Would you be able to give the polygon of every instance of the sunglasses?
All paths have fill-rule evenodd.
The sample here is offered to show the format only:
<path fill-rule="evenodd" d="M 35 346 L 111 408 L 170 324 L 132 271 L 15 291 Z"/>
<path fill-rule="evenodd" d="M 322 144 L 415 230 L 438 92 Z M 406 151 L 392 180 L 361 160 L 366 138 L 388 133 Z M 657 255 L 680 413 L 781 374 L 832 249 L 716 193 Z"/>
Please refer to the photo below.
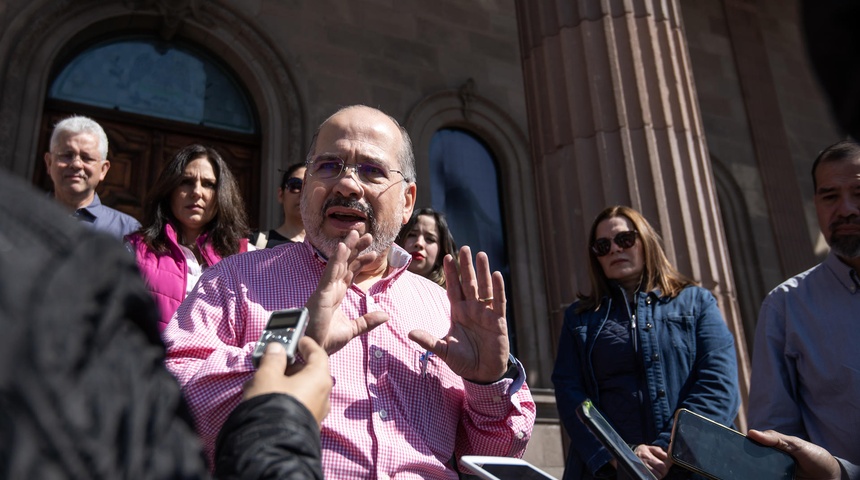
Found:
<path fill-rule="evenodd" d="M 301 192 L 303 185 L 303 181 L 301 178 L 291 177 L 285 183 L 282 188 L 291 192 L 292 193 L 297 193 Z"/>
<path fill-rule="evenodd" d="M 602 238 L 596 239 L 593 243 L 591 247 L 592 250 L 597 257 L 602 257 L 610 253 L 611 247 L 611 243 L 613 242 L 622 249 L 626 249 L 630 248 L 635 244 L 638 232 L 634 230 L 617 233 L 613 239 Z"/>

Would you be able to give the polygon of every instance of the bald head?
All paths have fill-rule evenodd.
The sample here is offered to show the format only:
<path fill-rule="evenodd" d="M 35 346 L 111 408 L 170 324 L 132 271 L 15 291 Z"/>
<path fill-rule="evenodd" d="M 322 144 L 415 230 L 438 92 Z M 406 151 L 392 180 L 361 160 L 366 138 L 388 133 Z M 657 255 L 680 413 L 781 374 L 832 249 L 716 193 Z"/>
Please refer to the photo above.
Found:
<path fill-rule="evenodd" d="M 366 136 L 372 132 L 382 135 L 387 135 L 386 124 L 393 127 L 393 131 L 400 135 L 398 151 L 393 153 L 399 164 L 396 168 L 403 172 L 403 176 L 407 183 L 414 183 L 416 178 L 415 169 L 415 159 L 411 140 L 406 130 L 399 124 L 395 118 L 377 109 L 363 105 L 352 105 L 340 109 L 325 120 L 319 127 L 313 136 L 306 160 L 310 162 L 317 153 L 316 148 L 320 132 L 325 128 L 332 127 L 343 133 L 348 131 Z M 359 132 L 355 129 L 364 129 L 364 132 Z"/>

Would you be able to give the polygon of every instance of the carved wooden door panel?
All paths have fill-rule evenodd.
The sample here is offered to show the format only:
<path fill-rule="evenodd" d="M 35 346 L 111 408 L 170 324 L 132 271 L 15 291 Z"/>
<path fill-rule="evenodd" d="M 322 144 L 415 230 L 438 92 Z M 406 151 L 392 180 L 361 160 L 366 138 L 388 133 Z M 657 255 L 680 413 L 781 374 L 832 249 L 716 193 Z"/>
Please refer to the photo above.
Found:
<path fill-rule="evenodd" d="M 44 112 L 39 144 L 38 163 L 33 180 L 34 184 L 46 190 L 52 190 L 52 185 L 44 164 L 43 155 L 49 148 L 50 135 L 55 124 L 73 111 L 94 119 L 105 129 L 109 144 L 108 158 L 112 164 L 105 180 L 100 183 L 97 191 L 103 203 L 142 220 L 143 206 L 147 192 L 156 180 L 162 169 L 178 149 L 193 143 L 200 143 L 214 147 L 221 154 L 237 181 L 245 202 L 247 211 L 252 228 L 256 227 L 259 211 L 258 185 L 260 181 L 259 150 L 258 140 L 240 135 L 155 119 L 128 114 L 100 111 L 91 107 L 83 108 L 76 106 L 73 110 L 60 103 L 59 108 L 49 108 Z"/>

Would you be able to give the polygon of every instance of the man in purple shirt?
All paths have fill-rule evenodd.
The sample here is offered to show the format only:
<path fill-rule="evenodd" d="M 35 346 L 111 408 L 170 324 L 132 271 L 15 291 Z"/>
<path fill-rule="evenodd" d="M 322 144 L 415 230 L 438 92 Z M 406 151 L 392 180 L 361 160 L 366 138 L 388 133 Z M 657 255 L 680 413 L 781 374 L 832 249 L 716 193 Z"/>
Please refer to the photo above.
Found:
<path fill-rule="evenodd" d="M 209 453 L 222 422 L 241 398 L 241 386 L 253 373 L 251 354 L 272 310 L 307 306 L 311 318 L 307 333 L 331 354 L 330 367 L 333 383 L 330 414 L 322 424 L 323 467 L 327 478 L 367 478 L 392 479 L 457 478 L 457 458 L 467 454 L 521 457 L 531 434 L 536 411 L 520 363 L 509 354 L 503 279 L 499 271 L 491 274 L 486 254 L 478 253 L 475 268 L 468 247 L 461 249 L 459 273 L 450 257 L 445 260 L 447 292 L 431 281 L 407 271 L 411 257 L 392 242 L 410 217 L 416 197 L 414 156 L 408 135 L 392 117 L 370 107 L 356 106 L 341 109 L 322 124 L 312 141 L 301 201 L 306 241 L 229 257 L 207 270 L 162 334 L 169 350 L 166 364 L 182 386 L 204 444 Z"/>
<path fill-rule="evenodd" d="M 101 126 L 90 118 L 79 116 L 73 116 L 60 121 L 54 128 L 50 142 L 50 151 L 45 153 L 44 157 L 47 169 L 54 186 L 54 198 L 73 212 L 72 216 L 94 229 L 108 233 L 120 239 L 140 228 L 139 222 L 132 217 L 102 204 L 95 190 L 98 185 L 105 177 L 110 167 L 110 162 L 107 158 L 108 146 L 107 136 Z"/>

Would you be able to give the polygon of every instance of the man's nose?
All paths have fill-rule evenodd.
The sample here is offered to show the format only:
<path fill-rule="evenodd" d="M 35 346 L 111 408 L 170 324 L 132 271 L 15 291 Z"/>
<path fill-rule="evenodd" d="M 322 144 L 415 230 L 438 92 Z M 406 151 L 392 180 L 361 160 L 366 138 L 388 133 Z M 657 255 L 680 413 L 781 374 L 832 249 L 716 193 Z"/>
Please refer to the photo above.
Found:
<path fill-rule="evenodd" d="M 856 195 L 848 194 L 841 197 L 838 207 L 837 214 L 843 217 L 860 216 L 860 200 Z"/>
<path fill-rule="evenodd" d="M 344 170 L 341 176 L 337 178 L 336 182 L 334 186 L 334 191 L 345 197 L 361 197 L 363 193 L 363 185 L 358 177 L 357 168 L 353 165 L 344 165 Z"/>

